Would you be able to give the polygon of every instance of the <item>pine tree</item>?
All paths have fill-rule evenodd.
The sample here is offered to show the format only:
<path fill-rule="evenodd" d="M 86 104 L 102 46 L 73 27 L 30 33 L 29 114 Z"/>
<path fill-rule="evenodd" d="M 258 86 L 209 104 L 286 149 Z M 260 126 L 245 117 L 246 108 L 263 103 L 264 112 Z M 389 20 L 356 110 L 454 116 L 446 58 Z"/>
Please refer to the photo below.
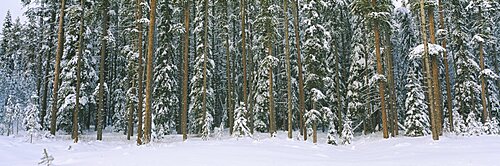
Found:
<path fill-rule="evenodd" d="M 56 126 L 58 106 L 59 83 L 59 77 L 61 58 L 63 54 L 64 46 L 64 20 L 66 7 L 64 6 L 66 5 L 65 0 L 62 0 L 61 3 L 59 19 L 58 36 L 58 44 L 57 48 L 55 68 L 53 85 L 54 86 L 53 90 L 52 105 L 51 117 L 50 126 L 50 134 L 55 135 L 57 124 Z"/>
<path fill-rule="evenodd" d="M 409 68 L 408 76 L 406 85 L 407 91 L 405 106 L 406 110 L 405 129 L 406 127 L 405 135 L 413 137 L 428 135 L 430 132 L 429 127 L 430 127 L 428 114 L 424 111 L 428 111 L 428 107 L 425 101 L 425 97 L 422 84 L 423 80 L 421 72 L 418 71 L 419 65 L 417 64 L 420 59 L 416 58 L 412 60 L 412 64 Z"/>
<path fill-rule="evenodd" d="M 252 135 L 247 125 L 248 124 L 247 120 L 248 121 L 246 117 L 247 111 L 245 107 L 243 102 L 240 102 L 240 104 L 234 112 L 234 126 L 232 127 L 233 131 L 232 132 L 233 137 L 252 137 Z"/>
<path fill-rule="evenodd" d="M 455 134 L 460 135 L 465 135 L 467 131 L 468 130 L 464 120 L 463 121 L 463 116 L 457 111 L 459 110 L 454 110 L 453 113 L 453 128 L 452 130 Z"/>
<path fill-rule="evenodd" d="M 194 70 L 193 77 L 191 80 L 191 104 L 189 109 L 191 126 L 191 132 L 199 134 L 205 141 L 209 137 L 213 124 L 214 107 L 213 109 L 214 93 L 211 83 L 207 81 L 211 79 L 213 75 L 214 61 L 209 57 L 212 55 L 211 48 L 211 43 L 209 43 L 209 39 L 208 14 L 210 9 L 207 0 L 203 1 L 197 1 L 196 6 L 195 28 L 194 33 L 201 37 L 196 38 L 197 51 L 193 69 Z"/>
<path fill-rule="evenodd" d="M 478 136 L 483 134 L 483 126 L 481 122 L 480 122 L 476 116 L 476 113 L 472 112 L 471 111 L 468 115 L 466 120 L 467 126 L 468 135 L 471 136 L 475 135 Z"/>
<path fill-rule="evenodd" d="M 351 116 L 348 110 L 347 116 L 346 114 L 345 119 L 343 125 L 343 129 L 341 134 L 341 138 L 342 144 L 346 145 L 347 144 L 351 144 L 352 142 L 353 136 L 354 138 L 352 126 Z"/>
<path fill-rule="evenodd" d="M 491 120 L 487 120 L 483 127 L 483 131 L 487 134 L 494 135 L 496 135 L 500 133 L 500 129 L 499 122 L 496 118 L 497 117 L 492 117 Z"/>
<path fill-rule="evenodd" d="M 37 137 L 36 136 L 37 134 L 41 128 L 41 127 L 39 119 L 39 107 L 37 103 L 38 99 L 38 96 L 34 95 L 32 95 L 31 99 L 24 111 L 24 116 L 23 125 L 30 136 L 30 143 L 33 143 L 33 136 Z"/>
<path fill-rule="evenodd" d="M 327 140 L 327 144 L 333 145 L 337 145 L 337 140 L 336 138 L 337 132 L 335 124 L 335 115 L 328 107 L 323 107 L 321 110 L 322 115 L 323 113 L 323 121 L 327 122 L 328 126 Z"/>
<path fill-rule="evenodd" d="M 348 111 L 351 115 L 352 120 L 358 119 L 364 121 L 366 121 L 362 123 L 367 123 L 367 120 L 370 115 L 367 111 L 368 109 L 366 106 L 367 101 L 365 100 L 368 86 L 365 80 L 368 70 L 364 69 L 368 60 L 364 58 L 368 51 L 366 50 L 365 43 L 363 37 L 364 30 L 361 18 L 355 16 L 354 33 L 352 37 L 352 41 L 353 41 L 351 46 L 352 50 L 350 58 L 351 64 L 350 64 L 348 81 L 347 90 L 347 94 L 346 98 L 349 99 L 348 107 Z"/>

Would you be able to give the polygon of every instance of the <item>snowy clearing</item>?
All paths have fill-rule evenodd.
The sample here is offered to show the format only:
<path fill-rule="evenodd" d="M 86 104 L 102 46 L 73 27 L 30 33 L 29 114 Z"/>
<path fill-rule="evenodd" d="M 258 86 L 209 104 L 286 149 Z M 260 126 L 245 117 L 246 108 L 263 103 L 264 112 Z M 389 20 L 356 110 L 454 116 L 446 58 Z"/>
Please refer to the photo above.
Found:
<path fill-rule="evenodd" d="M 0 161 L 2 166 L 13 166 L 36 165 L 40 160 L 44 147 L 55 159 L 52 163 L 57 166 L 70 165 L 92 166 L 99 165 L 168 165 L 199 166 L 268 166 L 282 165 L 293 166 L 329 166 L 333 165 L 348 166 L 360 165 L 381 166 L 419 166 L 424 165 L 429 166 L 436 165 L 470 166 L 493 165 L 497 162 L 500 152 L 500 136 L 461 137 L 450 135 L 441 137 L 440 141 L 432 141 L 431 136 L 415 138 L 400 137 L 383 140 L 380 134 L 356 137 L 352 145 L 334 146 L 322 143 L 317 145 L 307 142 L 285 139 L 286 133 L 280 133 L 278 138 L 268 139 L 266 133 L 256 136 L 264 139 L 257 138 L 253 139 L 247 138 L 242 139 L 226 138 L 219 140 L 202 141 L 195 138 L 190 139 L 186 142 L 181 142 L 181 136 L 172 137 L 163 141 L 144 146 L 136 146 L 134 141 L 126 141 L 124 136 L 116 135 L 105 135 L 103 142 L 97 141 L 89 141 L 95 136 L 85 136 L 80 143 L 74 144 L 65 135 L 54 140 L 38 140 L 33 144 L 27 143 L 23 137 L 10 137 L 0 136 Z"/>

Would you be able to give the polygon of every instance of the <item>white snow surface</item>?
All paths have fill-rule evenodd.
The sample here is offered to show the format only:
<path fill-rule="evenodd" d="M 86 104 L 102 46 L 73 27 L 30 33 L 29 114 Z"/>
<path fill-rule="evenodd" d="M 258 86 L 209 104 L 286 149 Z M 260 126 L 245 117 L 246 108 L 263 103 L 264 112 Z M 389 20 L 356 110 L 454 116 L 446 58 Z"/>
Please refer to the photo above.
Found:
<path fill-rule="evenodd" d="M 355 137 L 352 144 L 348 145 L 333 146 L 325 143 L 326 136 L 324 132 L 319 134 L 319 144 L 286 138 L 286 133 L 280 131 L 277 138 L 269 138 L 268 134 L 260 133 L 253 138 L 237 138 L 225 137 L 219 140 L 213 138 L 207 142 L 197 138 L 191 138 L 185 142 L 181 142 L 181 136 L 173 136 L 161 142 L 156 142 L 142 146 L 137 146 L 134 141 L 127 141 L 122 134 L 104 135 L 104 141 L 92 141 L 96 135 L 83 136 L 79 143 L 75 144 L 66 136 L 59 136 L 54 139 L 35 140 L 33 144 L 28 143 L 25 137 L 12 137 L 0 136 L 0 166 L 29 166 L 36 165 L 40 160 L 44 148 L 56 159 L 52 162 L 56 166 L 74 165 L 79 166 L 95 166 L 104 165 L 108 166 L 149 165 L 218 166 L 277 166 L 281 165 L 292 166 L 329 166 L 333 165 L 346 166 L 368 165 L 373 166 L 440 166 L 444 165 L 465 166 L 496 165 L 500 152 L 500 136 L 478 136 L 466 137 L 451 135 L 445 135 L 438 141 L 433 141 L 430 136 L 413 138 L 401 136 L 388 139 L 382 139 L 381 133 Z"/>

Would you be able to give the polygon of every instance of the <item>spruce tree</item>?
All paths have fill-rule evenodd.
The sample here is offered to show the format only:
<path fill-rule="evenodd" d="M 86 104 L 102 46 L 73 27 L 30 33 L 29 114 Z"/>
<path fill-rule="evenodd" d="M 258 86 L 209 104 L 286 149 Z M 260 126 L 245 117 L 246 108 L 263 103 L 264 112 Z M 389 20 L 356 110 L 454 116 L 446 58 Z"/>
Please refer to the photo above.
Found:
<path fill-rule="evenodd" d="M 407 85 L 406 83 L 407 92 L 405 105 L 406 113 L 406 118 L 404 124 L 406 129 L 404 134 L 408 136 L 415 137 L 422 136 L 430 134 L 430 126 L 429 117 L 427 113 L 428 107 L 425 100 L 425 96 L 422 84 L 423 78 L 421 71 L 418 71 L 419 67 L 418 62 L 420 59 L 416 58 L 411 60 L 412 62 L 407 75 Z"/>

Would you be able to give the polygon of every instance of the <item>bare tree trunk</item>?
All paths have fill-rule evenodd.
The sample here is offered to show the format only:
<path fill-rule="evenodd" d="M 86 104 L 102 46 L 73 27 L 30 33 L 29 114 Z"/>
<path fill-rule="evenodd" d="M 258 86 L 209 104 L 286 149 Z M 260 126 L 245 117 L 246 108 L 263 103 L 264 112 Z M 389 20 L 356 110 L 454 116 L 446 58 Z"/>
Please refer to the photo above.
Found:
<path fill-rule="evenodd" d="M 448 56 L 446 50 L 446 37 L 443 37 L 441 45 L 445 49 L 443 53 L 443 61 L 445 69 L 446 93 L 447 91 L 447 104 L 448 116 L 450 131 L 453 131 L 453 125 L 452 106 L 452 98 L 450 80 L 449 69 L 448 60 Z M 440 24 L 440 28 L 444 30 L 444 15 L 443 11 L 442 0 L 439 0 L 439 14 Z"/>
<path fill-rule="evenodd" d="M 292 125 L 293 114 L 292 106 L 292 102 L 291 81 L 291 76 L 290 53 L 289 38 L 288 25 L 289 27 L 288 18 L 288 0 L 284 0 L 284 16 L 285 40 L 285 50 L 286 62 L 287 82 L 287 96 L 288 116 L 288 138 L 292 140 L 292 135 L 293 130 Z"/>
<path fill-rule="evenodd" d="M 227 107 L 229 130 L 231 136 L 233 132 L 234 119 L 234 115 L 233 102 L 232 103 L 233 98 L 232 94 L 233 92 L 232 88 L 233 80 L 232 82 L 231 65 L 232 63 L 230 47 L 229 34 L 229 30 L 228 28 L 224 28 L 226 25 L 220 25 L 223 26 L 224 31 L 225 48 L 226 56 L 226 66 L 227 96 L 227 101 L 226 99 L 227 105 Z M 227 7 L 228 3 L 227 0 L 224 0 L 223 3 L 225 6 L 223 10 L 223 14 L 227 17 L 228 13 Z M 230 19 L 227 19 L 223 21 L 227 24 L 229 23 L 228 20 Z"/>
<path fill-rule="evenodd" d="M 269 85 L 269 115 L 270 121 L 269 119 L 270 127 L 269 132 L 271 136 L 272 137 L 273 137 L 276 131 L 276 124 L 274 106 L 274 100 L 273 81 L 273 64 L 270 64 L 269 69 L 268 77 Z M 272 56 L 272 48 L 271 44 L 268 44 L 268 56 Z M 267 34 L 270 35 L 272 34 Z M 270 33 L 269 31 L 268 33 Z"/>
<path fill-rule="evenodd" d="M 247 92 L 247 70 L 246 61 L 247 63 L 246 56 L 246 18 L 245 20 L 246 14 L 246 9 L 245 0 L 241 0 L 240 3 L 241 26 L 241 30 L 242 40 L 241 38 L 242 44 L 242 50 L 241 54 L 242 58 L 243 74 L 243 88 L 242 86 L 243 99 L 245 106 L 246 109 L 248 109 L 247 104 L 248 106 L 247 99 L 248 101 Z M 248 113 L 248 119 L 253 116 L 253 112 L 251 109 Z M 251 125 L 251 131 L 253 134 L 253 125 Z"/>
<path fill-rule="evenodd" d="M 442 120 L 441 99 L 441 90 L 439 80 L 439 72 L 438 67 L 437 58 L 438 57 L 435 56 L 431 57 L 432 74 L 433 76 L 432 82 L 433 81 L 434 103 L 436 115 L 436 124 L 437 130 L 441 136 L 442 134 Z M 435 32 L 434 19 L 434 9 L 431 5 L 428 9 L 429 21 L 430 40 L 432 44 L 436 44 Z"/>
<path fill-rule="evenodd" d="M 304 137 L 304 141 L 307 140 L 307 133 L 304 121 L 305 103 L 305 95 L 304 88 L 303 71 L 301 61 L 301 60 L 300 39 L 298 19 L 298 0 L 293 0 L 294 3 L 292 7 L 293 11 L 294 21 L 295 41 L 296 41 L 295 46 L 296 44 L 297 56 L 298 75 L 299 87 L 299 107 L 300 117 L 299 115 L 300 127 L 301 128 L 300 132 L 303 136 Z"/>
<path fill-rule="evenodd" d="M 138 31 L 138 36 L 137 47 L 139 55 L 138 58 L 138 81 L 138 95 L 137 93 L 138 99 L 138 106 L 137 115 L 138 119 L 137 136 L 137 144 L 140 145 L 142 144 L 143 130 L 143 98 L 143 44 L 143 26 L 141 20 L 143 16 L 142 11 L 142 0 L 137 0 L 136 3 L 136 9 L 137 7 L 136 14 L 136 27 Z"/>
<path fill-rule="evenodd" d="M 153 63 L 154 41 L 155 26 L 156 16 L 156 0 L 151 0 L 150 3 L 150 13 L 148 39 L 148 55 L 147 59 L 146 90 L 146 99 L 145 118 L 145 122 L 144 143 L 146 144 L 150 142 L 151 138 L 151 127 L 152 123 L 151 110 L 151 92 L 153 72 Z"/>
<path fill-rule="evenodd" d="M 75 104 L 76 104 L 75 110 L 73 114 L 73 130 L 72 137 L 74 141 L 74 143 L 78 143 L 78 132 L 79 128 L 78 123 L 78 114 L 80 110 L 80 104 L 79 99 L 80 99 L 81 79 L 81 64 L 83 45 L 83 41 L 84 35 L 83 37 L 84 27 L 84 17 L 85 11 L 84 0 L 80 1 L 81 10 L 80 23 L 79 40 L 77 58 L 77 77 L 76 90 L 76 94 L 75 98 L 76 98 Z"/>
<path fill-rule="evenodd" d="M 97 140 L 102 140 L 103 121 L 104 105 L 104 88 L 105 80 L 104 82 L 105 72 L 105 58 L 107 54 L 106 49 L 107 51 L 108 33 L 109 21 L 108 8 L 109 4 L 108 0 L 104 0 L 103 3 L 103 7 L 102 11 L 103 17 L 103 32 L 102 36 L 101 53 L 100 61 L 99 82 L 99 106 L 97 116 L 98 116 L 97 123 Z"/>
<path fill-rule="evenodd" d="M 485 121 L 488 121 L 488 114 L 489 116 L 488 110 L 486 94 L 487 94 L 486 85 L 486 80 L 484 75 L 483 75 L 479 78 L 481 78 L 481 94 L 483 111 L 482 122 L 483 124 L 487 122 Z M 481 41 L 479 41 L 479 46 L 480 62 L 480 66 L 481 72 L 484 71 L 485 67 L 484 61 L 484 57 L 483 42 Z M 479 6 L 479 19 L 481 19 L 480 21 L 482 21 L 482 11 L 481 6 Z M 480 30 L 479 28 L 479 34 L 481 34 L 482 27 L 482 25 Z"/>
<path fill-rule="evenodd" d="M 53 100 L 52 105 L 51 120 L 51 124 L 50 133 L 55 136 L 56 128 L 56 124 L 58 105 L 58 87 L 59 83 L 60 63 L 63 52 L 64 42 L 64 26 L 65 4 L 65 0 L 61 0 L 61 7 L 59 21 L 58 38 L 58 42 L 56 58 L 55 71 L 53 85 L 54 86 L 53 91 Z"/>
<path fill-rule="evenodd" d="M 189 74 L 188 72 L 189 62 L 189 18 L 190 14 L 189 9 L 189 0 L 185 0 L 184 3 L 184 24 L 185 28 L 184 35 L 184 50 L 183 63 L 184 67 L 183 72 L 183 77 L 182 94 L 183 92 L 182 100 L 183 104 L 182 105 L 181 126 L 181 128 L 183 136 L 183 140 L 184 142 L 187 138 L 187 109 L 188 105 L 187 101 L 188 85 L 188 80 Z"/>
<path fill-rule="evenodd" d="M 436 120 L 436 112 L 434 112 L 434 103 L 432 83 L 432 78 L 429 61 L 429 53 L 427 40 L 425 15 L 424 4 L 424 0 L 420 0 L 420 6 L 421 26 L 422 36 L 423 40 L 424 50 L 424 60 L 425 66 L 426 76 L 428 87 L 428 92 L 430 107 L 431 122 L 432 134 L 434 140 L 439 140 L 439 135 L 437 131 Z"/>
<path fill-rule="evenodd" d="M 385 105 L 385 86 L 383 81 L 379 79 L 379 93 L 381 104 L 382 119 L 383 135 L 384 139 L 389 137 L 388 133 L 387 122 L 387 115 Z M 373 26 L 375 39 L 375 50 L 377 61 L 377 74 L 379 75 L 383 75 L 382 61 L 380 47 L 380 35 L 379 26 L 377 22 L 375 22 Z M 372 0 L 371 2 L 373 7 L 375 7 L 376 6 L 377 0 Z"/>
<path fill-rule="evenodd" d="M 385 53 L 386 53 L 387 71 L 388 81 L 388 85 L 390 97 L 389 100 L 390 100 L 389 105 L 391 112 L 392 115 L 390 123 L 392 131 L 392 136 L 395 137 L 398 135 L 398 117 L 396 95 L 394 76 L 392 49 L 392 44 L 390 40 L 390 35 L 391 34 L 387 33 L 386 38 L 387 43 L 385 44 L 387 45 Z"/>

